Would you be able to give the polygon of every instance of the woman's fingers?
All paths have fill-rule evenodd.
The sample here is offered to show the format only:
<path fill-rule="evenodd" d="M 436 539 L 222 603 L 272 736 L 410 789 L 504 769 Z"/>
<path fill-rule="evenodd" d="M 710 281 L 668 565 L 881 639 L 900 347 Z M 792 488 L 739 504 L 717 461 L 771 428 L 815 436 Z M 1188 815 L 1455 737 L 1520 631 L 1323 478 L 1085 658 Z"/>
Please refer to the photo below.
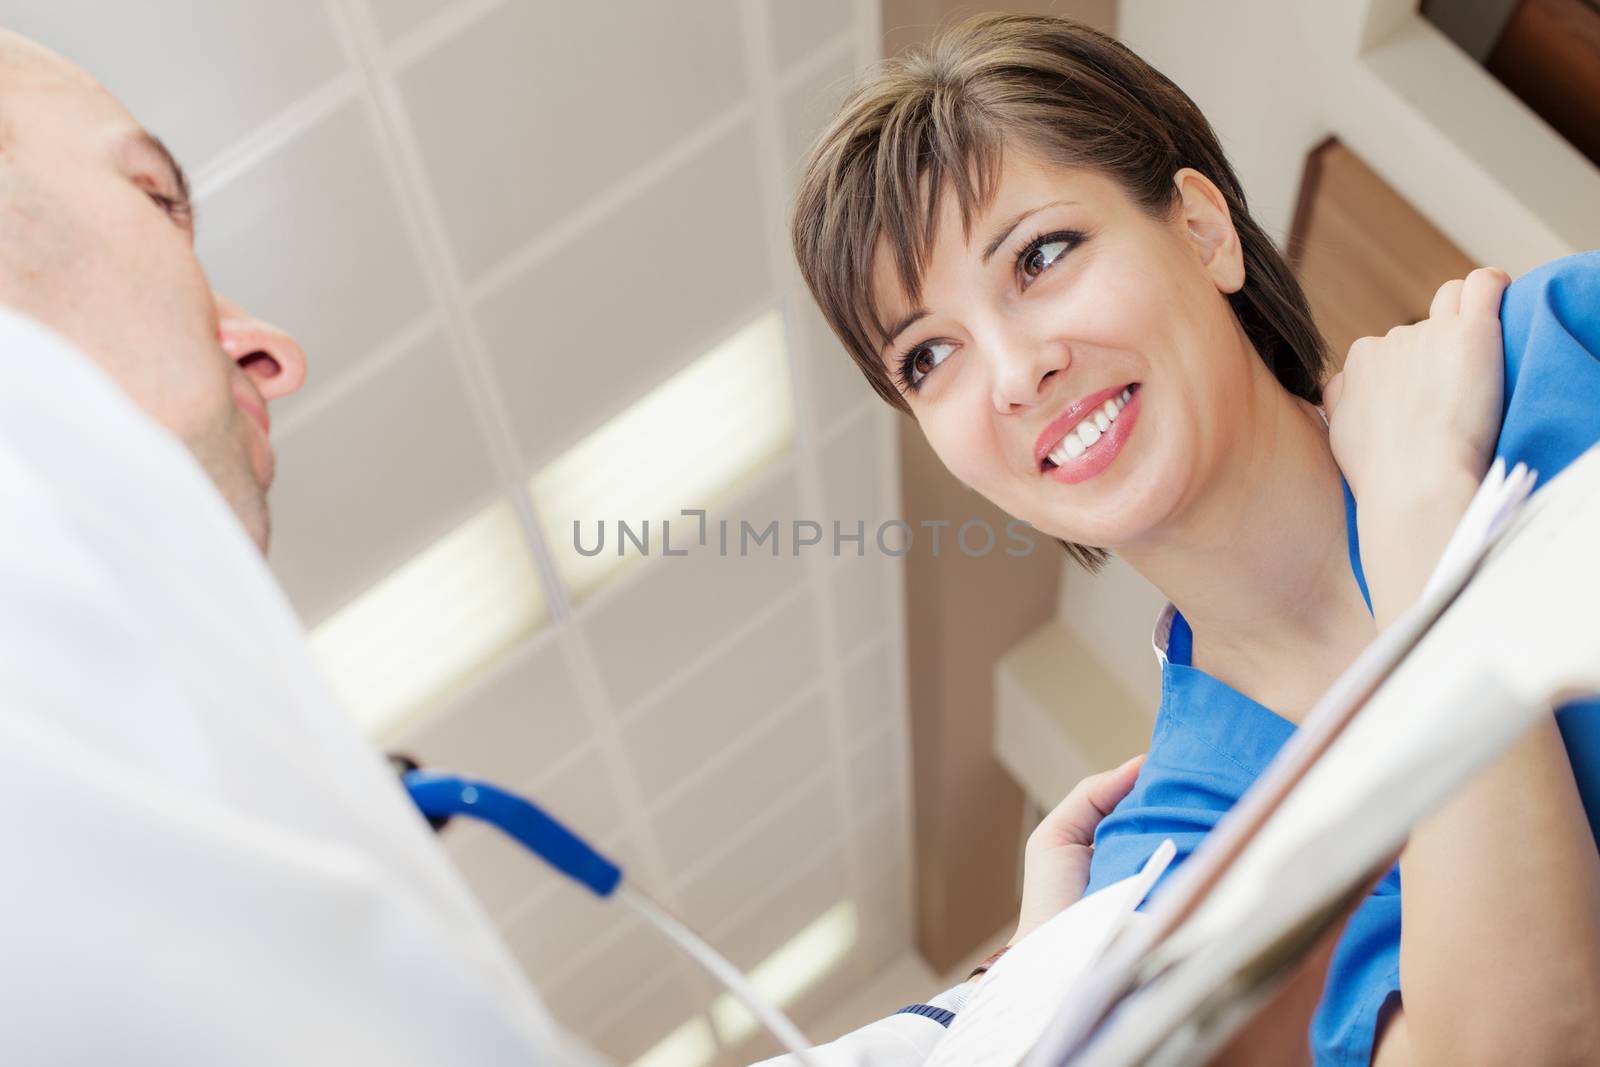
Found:
<path fill-rule="evenodd" d="M 1071 791 L 1042 821 L 1031 839 L 1047 847 L 1091 844 L 1097 826 L 1131 790 L 1144 759 L 1143 753 L 1116 768 L 1084 778 Z"/>
<path fill-rule="evenodd" d="M 1438 288 L 1430 306 L 1429 319 L 1453 315 L 1494 316 L 1498 314 L 1500 300 L 1506 287 L 1510 282 L 1509 275 L 1497 268 L 1478 268 L 1468 274 L 1466 278 L 1449 280 Z"/>
<path fill-rule="evenodd" d="M 1510 281 L 1509 275 L 1496 268 L 1480 268 L 1470 273 L 1464 281 L 1459 298 L 1459 310 L 1462 315 L 1481 317 L 1498 317 L 1499 309 L 1504 292 Z"/>
<path fill-rule="evenodd" d="M 1344 388 L 1344 379 L 1343 370 L 1332 376 L 1324 386 L 1322 393 L 1322 407 L 1331 422 L 1337 405 Z"/>
<path fill-rule="evenodd" d="M 1017 930 L 1011 944 L 1081 898 L 1088 882 L 1094 832 L 1102 820 L 1130 792 L 1144 759 L 1142 754 L 1111 770 L 1085 778 L 1048 814 L 1030 836 L 1025 851 L 1022 898 Z"/>
<path fill-rule="evenodd" d="M 1458 314 L 1461 309 L 1461 298 L 1465 283 L 1462 279 L 1453 279 L 1440 286 L 1431 302 L 1428 318 L 1434 318 Z"/>
<path fill-rule="evenodd" d="M 1102 818 L 1109 813 L 1131 790 L 1145 759 L 1145 754 L 1141 753 L 1131 758 L 1118 767 L 1092 776 L 1085 780 L 1089 799 Z"/>

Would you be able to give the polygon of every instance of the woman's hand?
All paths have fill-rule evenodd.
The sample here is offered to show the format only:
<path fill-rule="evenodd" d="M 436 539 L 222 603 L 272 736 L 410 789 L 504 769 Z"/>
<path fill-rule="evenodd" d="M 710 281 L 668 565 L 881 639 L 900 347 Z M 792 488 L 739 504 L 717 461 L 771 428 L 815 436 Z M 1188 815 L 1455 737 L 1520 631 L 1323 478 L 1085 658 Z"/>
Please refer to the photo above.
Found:
<path fill-rule="evenodd" d="M 1343 369 L 1323 389 L 1333 453 L 1358 502 L 1398 503 L 1415 497 L 1442 478 L 1465 477 L 1475 486 L 1487 472 L 1500 426 L 1504 375 L 1499 308 L 1509 277 L 1502 271 L 1484 268 L 1439 287 L 1425 321 L 1392 329 L 1382 338 L 1362 338 L 1351 347 Z"/>
<path fill-rule="evenodd" d="M 1145 757 L 1142 753 L 1116 768 L 1083 779 L 1040 823 L 1030 836 L 1026 845 L 1022 900 L 1018 928 L 1008 944 L 1013 944 L 1081 898 L 1088 881 L 1094 833 L 1100 822 L 1130 791 Z"/>

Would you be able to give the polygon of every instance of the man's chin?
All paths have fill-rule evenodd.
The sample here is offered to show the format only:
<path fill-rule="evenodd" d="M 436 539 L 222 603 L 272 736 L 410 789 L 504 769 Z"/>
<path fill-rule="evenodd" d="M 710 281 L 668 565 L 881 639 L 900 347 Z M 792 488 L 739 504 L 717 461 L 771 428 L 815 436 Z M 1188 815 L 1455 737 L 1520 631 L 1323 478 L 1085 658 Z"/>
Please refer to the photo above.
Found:
<path fill-rule="evenodd" d="M 240 487 L 242 491 L 235 493 L 224 491 L 224 498 L 242 525 L 246 533 L 255 544 L 263 556 L 267 554 L 270 542 L 271 520 L 265 494 L 258 486 L 252 484 L 247 487 Z"/>
<path fill-rule="evenodd" d="M 225 423 L 207 442 L 190 442 L 190 447 L 251 539 L 265 557 L 270 542 L 271 524 L 267 493 L 275 472 L 275 454 L 262 438 L 259 443 L 239 438 L 236 423 Z"/>
<path fill-rule="evenodd" d="M 269 551 L 271 531 L 270 513 L 263 498 L 258 518 L 254 522 L 245 521 L 246 531 L 261 553 L 263 557 L 267 556 Z"/>
<path fill-rule="evenodd" d="M 265 557 L 270 540 L 271 524 L 266 489 L 258 478 L 251 458 L 235 449 L 212 450 L 191 448 L 212 481 L 251 539 Z"/>

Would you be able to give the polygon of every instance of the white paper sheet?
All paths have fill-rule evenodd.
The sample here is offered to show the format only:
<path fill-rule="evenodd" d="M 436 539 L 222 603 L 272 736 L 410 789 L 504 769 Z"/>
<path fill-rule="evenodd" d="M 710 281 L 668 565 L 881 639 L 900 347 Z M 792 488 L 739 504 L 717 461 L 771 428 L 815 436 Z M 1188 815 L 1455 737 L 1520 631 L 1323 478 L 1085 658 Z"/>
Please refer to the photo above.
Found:
<path fill-rule="evenodd" d="M 981 980 L 971 1001 L 957 1016 L 925 1067 L 1015 1067 L 1039 1038 L 1074 983 L 1089 970 L 1124 926 L 1138 919 L 1135 911 L 1176 854 L 1175 845 L 1168 839 L 1137 874 L 1087 896 L 1032 932 L 997 961 Z"/>

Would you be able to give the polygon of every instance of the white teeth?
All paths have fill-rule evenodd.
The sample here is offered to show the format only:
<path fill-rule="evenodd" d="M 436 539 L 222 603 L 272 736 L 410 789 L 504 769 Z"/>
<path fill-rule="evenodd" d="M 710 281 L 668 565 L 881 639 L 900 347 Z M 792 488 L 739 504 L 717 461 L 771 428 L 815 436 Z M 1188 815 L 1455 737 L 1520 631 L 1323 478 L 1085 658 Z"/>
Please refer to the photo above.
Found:
<path fill-rule="evenodd" d="M 1069 432 L 1048 455 L 1049 460 L 1058 466 L 1081 455 L 1107 432 L 1131 397 L 1131 386 L 1117 396 L 1108 400 Z"/>

